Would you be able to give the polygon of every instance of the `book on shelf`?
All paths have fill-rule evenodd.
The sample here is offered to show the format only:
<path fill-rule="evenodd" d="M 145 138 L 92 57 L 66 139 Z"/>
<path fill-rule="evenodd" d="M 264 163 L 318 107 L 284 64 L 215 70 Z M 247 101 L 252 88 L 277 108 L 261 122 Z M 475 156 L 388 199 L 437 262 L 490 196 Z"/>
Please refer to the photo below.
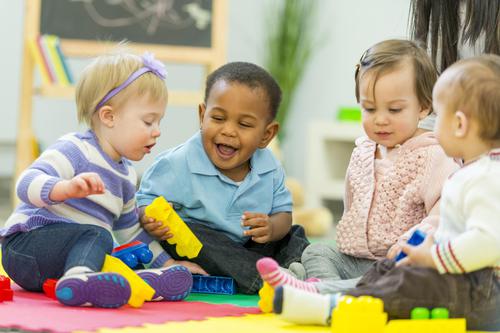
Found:
<path fill-rule="evenodd" d="M 43 35 L 44 39 L 45 39 L 50 60 L 53 65 L 57 79 L 57 82 L 62 86 L 70 86 L 69 81 L 67 77 L 60 57 L 58 51 L 57 53 L 56 45 L 58 42 L 58 37 L 51 35 Z"/>
<path fill-rule="evenodd" d="M 38 45 L 38 43 L 36 39 L 31 38 L 27 40 L 27 45 L 38 69 L 40 73 L 41 78 L 44 85 L 48 85 L 51 84 L 52 80 L 45 63 L 45 61 Z"/>
<path fill-rule="evenodd" d="M 52 35 L 43 35 L 28 40 L 28 46 L 37 66 L 39 68 L 42 78 L 43 85 L 56 85 L 64 87 L 71 86 L 74 82 L 68 65 L 60 46 L 60 42 L 59 37 Z"/>
<path fill-rule="evenodd" d="M 67 79 L 70 85 L 72 85 L 75 83 L 71 72 L 67 63 L 66 58 L 62 52 L 61 46 L 60 45 L 60 41 L 59 37 L 56 37 L 56 41 L 55 46 L 57 53 L 61 62 Z"/>
<path fill-rule="evenodd" d="M 38 47 L 40 53 L 43 60 L 43 63 L 45 67 L 45 71 L 48 73 L 50 80 L 50 84 L 55 84 L 56 80 L 54 71 L 53 70 L 49 64 L 49 60 L 47 56 L 47 54 L 44 50 L 44 48 L 42 36 L 37 36 L 36 39 L 36 44 Z"/>

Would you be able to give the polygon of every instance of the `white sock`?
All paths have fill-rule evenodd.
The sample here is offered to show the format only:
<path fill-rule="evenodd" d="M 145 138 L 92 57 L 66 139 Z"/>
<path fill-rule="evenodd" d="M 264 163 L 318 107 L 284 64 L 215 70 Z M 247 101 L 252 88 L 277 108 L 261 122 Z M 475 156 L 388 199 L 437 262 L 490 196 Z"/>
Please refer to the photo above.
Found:
<path fill-rule="evenodd" d="M 64 277 L 79 274 L 90 273 L 94 273 L 94 271 L 88 267 L 84 266 L 76 266 L 71 268 L 64 273 Z"/>
<path fill-rule="evenodd" d="M 300 324 L 311 324 L 328 325 L 331 315 L 332 307 L 332 303 L 335 304 L 335 299 L 336 295 L 324 295 L 310 292 L 301 289 L 295 288 L 289 285 L 285 285 L 275 291 L 275 309 L 280 307 L 276 304 L 281 296 L 281 317 L 288 321 Z M 277 290 L 282 289 L 281 293 Z"/>

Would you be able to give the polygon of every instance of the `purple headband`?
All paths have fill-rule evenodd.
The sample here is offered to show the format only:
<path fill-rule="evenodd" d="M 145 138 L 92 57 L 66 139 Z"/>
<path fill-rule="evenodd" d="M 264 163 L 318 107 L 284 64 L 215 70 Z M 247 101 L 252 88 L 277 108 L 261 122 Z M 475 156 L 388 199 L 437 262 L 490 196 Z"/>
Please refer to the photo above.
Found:
<path fill-rule="evenodd" d="M 153 54 L 149 52 L 145 52 L 142 56 L 143 63 L 143 67 L 142 67 L 130 75 L 122 84 L 108 92 L 101 101 L 97 104 L 96 109 L 97 110 L 113 97 L 139 77 L 147 72 L 151 72 L 159 77 L 163 80 L 167 77 L 166 76 L 167 72 L 163 63 L 155 59 Z"/>

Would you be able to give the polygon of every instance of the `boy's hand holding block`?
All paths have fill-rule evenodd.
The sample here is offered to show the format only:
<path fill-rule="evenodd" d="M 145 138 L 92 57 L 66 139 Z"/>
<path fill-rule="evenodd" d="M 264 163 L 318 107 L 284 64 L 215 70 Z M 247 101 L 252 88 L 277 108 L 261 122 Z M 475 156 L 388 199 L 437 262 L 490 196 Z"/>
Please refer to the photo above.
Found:
<path fill-rule="evenodd" d="M 176 251 L 179 256 L 184 256 L 190 259 L 197 257 L 203 245 L 201 243 L 175 211 L 164 198 L 161 196 L 155 199 L 152 203 L 145 208 L 145 215 L 156 220 L 161 222 L 163 227 L 168 226 L 173 236 L 166 241 L 170 244 L 176 244 Z"/>

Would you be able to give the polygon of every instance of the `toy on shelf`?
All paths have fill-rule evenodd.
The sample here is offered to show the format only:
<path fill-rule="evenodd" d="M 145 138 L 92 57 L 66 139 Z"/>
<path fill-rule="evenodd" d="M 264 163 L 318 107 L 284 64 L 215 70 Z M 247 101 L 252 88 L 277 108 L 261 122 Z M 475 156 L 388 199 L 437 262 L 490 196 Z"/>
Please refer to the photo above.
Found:
<path fill-rule="evenodd" d="M 337 119 L 342 122 L 347 121 L 357 122 L 361 122 L 361 110 L 359 107 L 355 106 L 349 106 L 351 107 L 343 106 L 345 107 L 340 107 L 337 114 Z"/>
<path fill-rule="evenodd" d="M 422 243 L 424 240 L 426 236 L 427 235 L 423 232 L 419 230 L 415 230 L 410 238 L 407 242 L 407 243 L 411 245 L 416 246 Z M 405 253 L 401 251 L 396 258 L 396 262 L 406 257 L 407 256 L 406 253 Z"/>
<path fill-rule="evenodd" d="M 430 311 L 426 308 L 419 307 L 413 309 L 411 312 L 411 320 L 391 320 L 386 327 L 385 333 L 396 333 L 403 332 L 408 333 L 431 332 L 466 333 L 466 320 L 463 318 L 453 319 L 449 319 L 449 313 L 447 308 L 435 308 Z"/>
<path fill-rule="evenodd" d="M 197 257 L 202 247 L 202 244 L 180 217 L 164 198 L 161 196 L 155 199 L 152 203 L 145 208 L 145 215 L 161 222 L 163 227 L 167 226 L 170 230 L 170 233 L 174 236 L 166 240 L 170 244 L 176 244 L 176 251 L 179 256 L 184 256 L 191 259 Z"/>
<path fill-rule="evenodd" d="M 11 280 L 7 276 L 1 275 L 0 276 L 0 302 L 5 301 L 12 301 L 13 299 L 13 291 L 11 288 Z"/>
<path fill-rule="evenodd" d="M 263 282 L 263 287 L 258 291 L 259 298 L 258 305 L 260 309 L 263 313 L 271 313 L 273 310 L 274 290 L 267 282 Z"/>
<path fill-rule="evenodd" d="M 193 275 L 193 285 L 191 291 L 193 293 L 203 293 L 218 294 L 231 295 L 236 293 L 236 286 L 234 281 L 235 280 L 229 277 L 197 275 Z"/>
<path fill-rule="evenodd" d="M 55 300 L 57 300 L 56 294 L 55 292 L 55 288 L 58 280 L 56 279 L 47 279 L 43 284 L 42 288 L 44 293 L 46 296 Z"/>
<path fill-rule="evenodd" d="M 337 305 L 333 310 L 331 318 L 332 326 L 332 332 L 337 333 L 360 332 L 383 333 L 387 319 L 387 313 L 384 312 L 383 300 L 369 296 L 351 297 L 353 296 L 342 296 Z"/>
<path fill-rule="evenodd" d="M 153 257 L 153 253 L 149 249 L 147 245 L 139 241 L 133 241 L 135 242 L 128 243 L 113 249 L 112 256 L 118 258 L 124 262 L 127 266 L 133 269 L 142 264 L 147 264 L 151 261 Z"/>
<path fill-rule="evenodd" d="M 151 300 L 155 293 L 155 290 L 148 284 L 123 262 L 119 259 L 109 255 L 106 255 L 104 264 L 102 268 L 102 272 L 113 272 L 121 274 L 129 283 L 131 288 L 131 295 L 128 304 L 133 307 L 141 307 L 144 302 Z"/>

